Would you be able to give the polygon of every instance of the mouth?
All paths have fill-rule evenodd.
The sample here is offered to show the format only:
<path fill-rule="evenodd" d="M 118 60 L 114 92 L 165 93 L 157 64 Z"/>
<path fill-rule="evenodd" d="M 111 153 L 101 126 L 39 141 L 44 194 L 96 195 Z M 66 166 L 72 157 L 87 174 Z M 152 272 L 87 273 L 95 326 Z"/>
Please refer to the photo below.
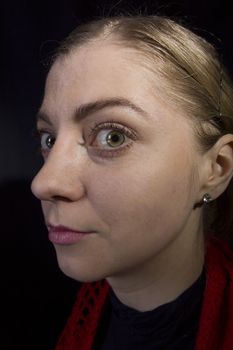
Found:
<path fill-rule="evenodd" d="M 92 231 L 93 232 L 74 230 L 68 227 L 60 225 L 55 226 L 55 225 L 48 224 L 47 226 L 49 234 L 48 237 L 50 241 L 54 244 L 63 245 L 69 245 L 74 244 L 85 238 L 87 236 L 96 232 Z"/>

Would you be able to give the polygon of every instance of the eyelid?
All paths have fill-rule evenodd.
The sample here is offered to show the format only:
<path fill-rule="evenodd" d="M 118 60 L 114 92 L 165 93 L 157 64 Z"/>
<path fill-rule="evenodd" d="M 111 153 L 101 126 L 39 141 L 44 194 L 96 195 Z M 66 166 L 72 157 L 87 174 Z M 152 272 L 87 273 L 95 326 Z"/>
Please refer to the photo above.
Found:
<path fill-rule="evenodd" d="M 43 133 L 49 133 L 54 136 L 55 136 L 53 131 L 48 127 L 40 126 L 37 125 L 33 133 L 34 133 L 35 137 L 41 137 L 39 136 Z"/>
<path fill-rule="evenodd" d="M 48 134 L 55 138 L 54 132 L 53 134 L 51 131 L 50 131 L 43 128 L 44 129 L 37 129 L 37 135 L 39 136 L 37 136 L 40 140 L 44 134 Z"/>
<path fill-rule="evenodd" d="M 114 131 L 115 130 L 121 132 L 125 135 L 133 140 L 136 140 L 137 138 L 137 133 L 130 127 L 124 124 L 109 120 L 110 121 L 98 123 L 100 122 L 95 122 L 94 127 L 90 127 L 90 136 L 97 133 L 102 130 L 110 130 Z"/>

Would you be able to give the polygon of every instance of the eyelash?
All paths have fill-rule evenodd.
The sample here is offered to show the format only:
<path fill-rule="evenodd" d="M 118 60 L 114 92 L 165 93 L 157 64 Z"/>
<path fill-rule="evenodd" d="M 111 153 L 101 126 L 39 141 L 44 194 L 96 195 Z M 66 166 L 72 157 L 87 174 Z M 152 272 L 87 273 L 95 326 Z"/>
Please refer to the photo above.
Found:
<path fill-rule="evenodd" d="M 88 138 L 94 141 L 96 137 L 101 130 L 117 131 L 121 132 L 122 134 L 132 140 L 137 140 L 137 135 L 134 130 L 123 124 L 119 124 L 114 121 L 107 121 L 109 122 L 100 123 L 96 122 L 94 126 L 89 128 L 88 134 L 89 132 Z M 94 155 L 107 158 L 112 158 L 119 155 L 125 151 L 131 146 L 132 146 L 132 142 L 125 145 L 121 145 L 113 149 L 99 149 L 96 147 L 91 147 L 91 150 Z M 38 129 L 33 133 L 35 138 L 41 142 L 42 136 L 46 133 L 54 137 L 50 131 L 43 129 Z M 39 154 L 46 155 L 49 151 L 49 147 L 47 150 L 43 150 L 40 144 L 39 149 Z"/>

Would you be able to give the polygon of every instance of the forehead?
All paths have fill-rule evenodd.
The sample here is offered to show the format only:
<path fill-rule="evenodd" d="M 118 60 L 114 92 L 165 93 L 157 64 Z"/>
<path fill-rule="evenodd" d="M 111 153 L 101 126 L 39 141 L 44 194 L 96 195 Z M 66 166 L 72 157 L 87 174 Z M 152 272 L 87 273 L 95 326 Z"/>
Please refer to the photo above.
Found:
<path fill-rule="evenodd" d="M 159 73 L 156 73 L 156 61 L 154 71 L 149 67 L 144 57 L 135 50 L 131 48 L 124 47 L 116 43 L 110 43 L 105 41 L 101 41 L 78 47 L 69 54 L 58 58 L 50 70 L 46 83 L 44 99 L 41 108 L 42 113 L 54 118 L 59 122 L 68 120 L 80 106 L 103 100 L 123 98 L 138 106 L 143 110 L 151 117 L 150 121 L 156 121 L 163 129 L 167 129 L 168 124 L 174 123 L 174 118 L 181 118 L 183 114 L 187 122 L 185 111 L 182 111 L 179 106 L 168 98 L 168 86 Z"/>
<path fill-rule="evenodd" d="M 50 71 L 47 79 L 45 91 L 45 99 L 44 103 L 46 103 L 48 97 L 53 99 L 57 103 L 60 98 L 64 101 L 68 98 L 70 103 L 74 99 L 76 103 L 86 103 L 92 100 L 123 96 L 130 99 L 136 99 L 140 102 L 149 97 L 159 96 L 161 93 L 161 78 L 154 76 L 151 72 L 143 63 L 142 57 L 133 49 L 123 47 L 118 44 L 96 42 L 96 43 L 85 45 L 76 49 L 69 54 L 60 58 L 55 62 Z"/>
<path fill-rule="evenodd" d="M 99 41 L 80 46 L 71 50 L 69 54 L 62 56 L 60 56 L 53 66 L 48 77 L 58 75 L 62 78 L 63 73 L 71 79 L 69 80 L 75 80 L 79 77 L 83 79 L 91 77 L 94 81 L 98 78 L 101 80 L 111 78 L 116 79 L 115 83 L 119 82 L 119 74 L 132 72 L 135 78 L 146 72 L 143 66 L 143 62 L 138 51 L 125 47 L 117 43 L 113 43 L 99 40 Z"/>

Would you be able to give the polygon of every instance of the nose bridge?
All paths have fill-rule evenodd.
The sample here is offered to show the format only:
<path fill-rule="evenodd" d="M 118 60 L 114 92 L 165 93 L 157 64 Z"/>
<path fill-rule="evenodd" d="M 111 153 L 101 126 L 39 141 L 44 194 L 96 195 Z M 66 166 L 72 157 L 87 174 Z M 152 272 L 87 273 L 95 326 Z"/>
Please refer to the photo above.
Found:
<path fill-rule="evenodd" d="M 34 179 L 32 185 L 32 190 L 35 195 L 42 200 L 52 200 L 55 198 L 64 198 L 67 200 L 75 200 L 84 195 L 84 187 L 81 179 L 84 162 L 82 148 L 76 143 L 75 152 L 70 143 L 60 142 L 56 142 L 51 150 L 44 164 Z"/>

